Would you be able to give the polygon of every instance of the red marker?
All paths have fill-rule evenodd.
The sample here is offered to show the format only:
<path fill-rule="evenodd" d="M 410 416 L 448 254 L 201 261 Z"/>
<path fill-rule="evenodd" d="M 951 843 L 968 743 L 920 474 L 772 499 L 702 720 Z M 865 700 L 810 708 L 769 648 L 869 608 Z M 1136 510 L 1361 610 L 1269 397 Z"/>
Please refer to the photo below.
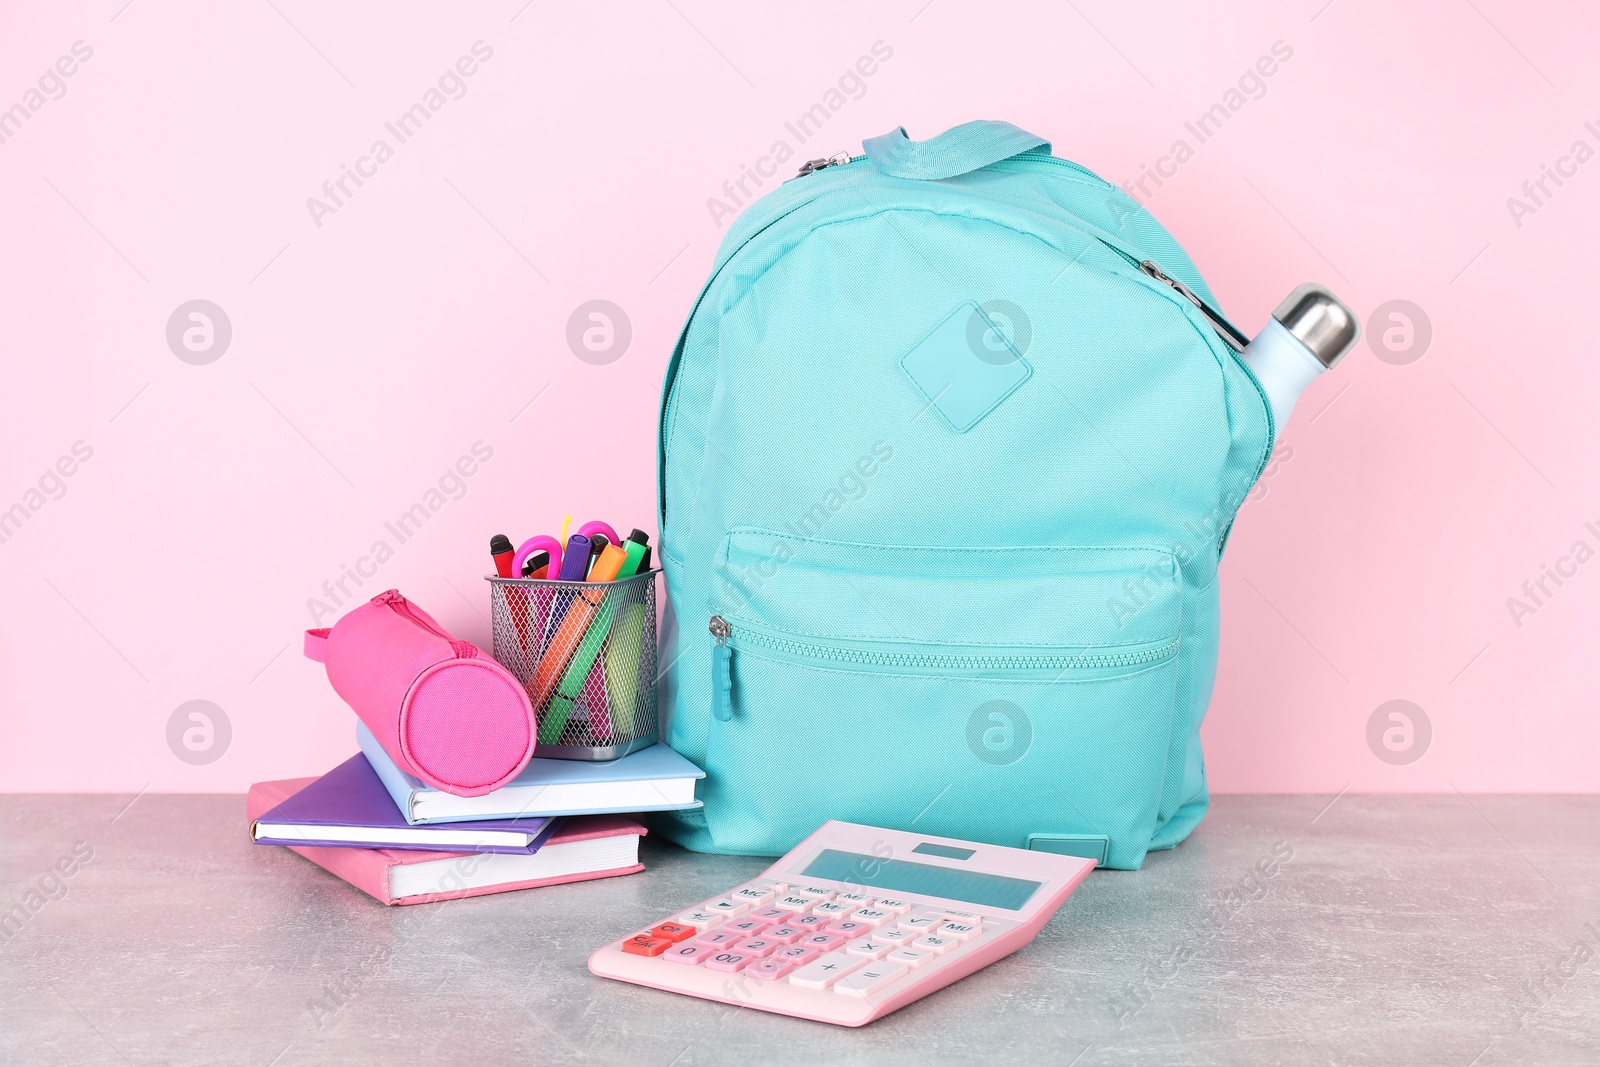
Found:
<path fill-rule="evenodd" d="M 491 554 L 495 564 L 497 576 L 501 578 L 509 578 L 513 577 L 512 562 L 515 551 L 514 547 L 507 536 L 503 534 L 495 534 L 491 539 L 490 546 Z"/>

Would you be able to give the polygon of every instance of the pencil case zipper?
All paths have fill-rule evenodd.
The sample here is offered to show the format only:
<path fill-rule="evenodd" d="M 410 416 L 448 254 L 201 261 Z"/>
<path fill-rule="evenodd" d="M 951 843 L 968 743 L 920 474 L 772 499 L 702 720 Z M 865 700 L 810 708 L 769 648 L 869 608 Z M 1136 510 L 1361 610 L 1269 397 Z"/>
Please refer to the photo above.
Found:
<path fill-rule="evenodd" d="M 432 625 L 413 610 L 408 600 L 396 590 L 391 590 L 379 595 L 378 599 L 398 615 L 423 631 L 447 641 L 451 646 L 456 659 L 472 659 L 477 657 L 478 650 L 469 642 L 456 639 Z"/>

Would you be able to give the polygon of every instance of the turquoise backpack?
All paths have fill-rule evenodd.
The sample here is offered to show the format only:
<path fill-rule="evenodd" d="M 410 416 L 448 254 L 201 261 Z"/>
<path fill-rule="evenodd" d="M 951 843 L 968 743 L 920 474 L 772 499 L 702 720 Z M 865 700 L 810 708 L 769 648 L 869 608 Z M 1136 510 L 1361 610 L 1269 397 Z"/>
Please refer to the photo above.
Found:
<path fill-rule="evenodd" d="M 1275 431 L 1265 394 L 1218 332 L 1231 331 L 1194 264 L 1165 229 L 1115 185 L 1050 153 L 1049 143 L 1003 122 L 972 122 L 920 143 L 899 130 L 865 142 L 865 156 L 818 160 L 745 211 L 728 232 L 667 369 L 660 429 L 660 524 L 668 603 L 660 694 L 670 745 L 704 768 L 703 809 L 665 816 L 659 829 L 695 851 L 781 855 L 828 818 L 1090 857 L 1109 867 L 1137 869 L 1148 850 L 1172 848 L 1199 823 L 1209 801 L 1198 730 L 1212 691 L 1218 651 L 1218 561 L 1235 513 L 1267 461 Z"/>

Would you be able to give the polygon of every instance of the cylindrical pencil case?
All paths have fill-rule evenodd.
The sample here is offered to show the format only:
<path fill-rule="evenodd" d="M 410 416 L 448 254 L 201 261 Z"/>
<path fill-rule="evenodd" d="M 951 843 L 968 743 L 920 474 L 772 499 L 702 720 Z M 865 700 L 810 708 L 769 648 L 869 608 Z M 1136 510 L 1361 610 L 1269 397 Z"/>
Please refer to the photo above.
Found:
<path fill-rule="evenodd" d="M 330 684 L 360 718 L 399 767 L 436 788 L 461 797 L 489 793 L 517 776 L 532 757 L 536 733 L 533 709 L 521 682 L 471 643 L 455 639 L 430 616 L 393 589 L 344 615 L 333 627 L 305 631 L 304 655 L 325 664 Z"/>

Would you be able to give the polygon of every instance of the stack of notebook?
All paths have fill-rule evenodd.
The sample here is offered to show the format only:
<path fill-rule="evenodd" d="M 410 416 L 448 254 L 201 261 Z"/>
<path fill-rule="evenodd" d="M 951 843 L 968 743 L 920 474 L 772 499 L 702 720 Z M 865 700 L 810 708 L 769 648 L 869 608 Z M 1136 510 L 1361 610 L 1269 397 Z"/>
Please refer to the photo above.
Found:
<path fill-rule="evenodd" d="M 486 795 L 462 798 L 431 788 L 398 768 L 364 726 L 357 731 L 361 752 L 322 777 L 256 783 L 247 798 L 251 836 L 257 843 L 284 846 L 388 905 L 414 904 L 640 872 L 637 843 L 647 830 L 631 814 L 698 807 L 693 785 L 704 773 L 662 743 L 604 764 L 534 758 L 514 781 Z"/>

